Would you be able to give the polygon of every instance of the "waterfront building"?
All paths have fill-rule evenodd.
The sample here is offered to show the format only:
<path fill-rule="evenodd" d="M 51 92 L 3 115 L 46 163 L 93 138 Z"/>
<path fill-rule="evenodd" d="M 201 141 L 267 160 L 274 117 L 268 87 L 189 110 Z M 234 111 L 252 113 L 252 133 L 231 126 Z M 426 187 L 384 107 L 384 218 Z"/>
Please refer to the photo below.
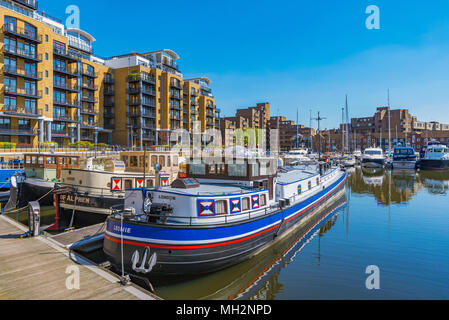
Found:
<path fill-rule="evenodd" d="M 4 85 L 0 89 L 0 142 L 13 142 L 18 147 L 35 147 L 46 141 L 56 142 L 62 147 L 78 141 L 101 142 L 117 145 L 139 147 L 157 145 L 160 137 L 167 138 L 168 130 L 185 129 L 191 132 L 194 121 L 201 122 L 201 132 L 210 129 L 220 129 L 219 118 L 220 110 L 216 107 L 210 79 L 203 77 L 184 79 L 177 62 L 180 57 L 173 51 L 167 49 L 142 53 L 134 53 L 108 58 L 99 58 L 93 54 L 94 37 L 83 30 L 66 28 L 62 21 L 38 10 L 37 2 L 33 0 L 5 0 L 0 2 L 1 39 L 4 44 L 0 76 Z"/>

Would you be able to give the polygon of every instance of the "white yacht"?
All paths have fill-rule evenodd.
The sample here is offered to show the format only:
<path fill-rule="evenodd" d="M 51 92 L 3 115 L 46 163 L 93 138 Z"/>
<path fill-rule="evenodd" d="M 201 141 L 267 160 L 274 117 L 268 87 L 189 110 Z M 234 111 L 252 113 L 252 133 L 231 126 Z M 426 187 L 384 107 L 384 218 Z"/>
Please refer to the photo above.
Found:
<path fill-rule="evenodd" d="M 362 161 L 362 166 L 366 168 L 380 168 L 384 167 L 385 163 L 385 156 L 382 149 L 380 148 L 366 148 L 364 152 L 362 158 L 361 163 Z"/>

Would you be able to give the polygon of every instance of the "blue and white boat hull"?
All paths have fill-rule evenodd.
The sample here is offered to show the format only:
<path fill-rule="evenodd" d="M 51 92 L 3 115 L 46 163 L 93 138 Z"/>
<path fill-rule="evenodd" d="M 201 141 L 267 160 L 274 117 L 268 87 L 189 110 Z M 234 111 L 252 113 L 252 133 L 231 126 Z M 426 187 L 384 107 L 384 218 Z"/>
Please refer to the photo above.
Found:
<path fill-rule="evenodd" d="M 224 223 L 219 225 L 196 225 L 192 226 L 184 225 L 168 225 L 152 223 L 144 223 L 126 220 L 122 222 L 120 217 L 109 216 L 104 241 L 104 252 L 115 267 L 120 269 L 122 260 L 126 271 L 132 274 L 136 274 L 136 265 L 141 276 L 166 275 L 195 275 L 213 272 L 231 266 L 251 257 L 293 229 L 295 225 L 345 189 L 346 173 L 342 172 L 338 179 L 307 199 L 292 206 L 239 222 Z M 152 271 L 145 274 L 145 268 Z"/>

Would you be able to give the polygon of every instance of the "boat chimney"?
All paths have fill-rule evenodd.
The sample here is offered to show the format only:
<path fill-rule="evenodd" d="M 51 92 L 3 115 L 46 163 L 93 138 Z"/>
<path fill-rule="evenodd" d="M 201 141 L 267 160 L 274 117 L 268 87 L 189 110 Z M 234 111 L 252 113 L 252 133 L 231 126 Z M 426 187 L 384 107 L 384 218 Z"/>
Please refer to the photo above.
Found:
<path fill-rule="evenodd" d="M 155 188 L 158 189 L 160 188 L 160 171 L 162 170 L 162 166 L 160 164 L 156 163 L 154 167 L 155 171 Z"/>

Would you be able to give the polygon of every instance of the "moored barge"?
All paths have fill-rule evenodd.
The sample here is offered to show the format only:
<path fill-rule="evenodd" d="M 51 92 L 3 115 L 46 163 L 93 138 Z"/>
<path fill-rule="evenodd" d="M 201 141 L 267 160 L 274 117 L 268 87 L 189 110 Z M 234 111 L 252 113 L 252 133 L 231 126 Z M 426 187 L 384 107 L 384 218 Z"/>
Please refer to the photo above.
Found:
<path fill-rule="evenodd" d="M 291 168 L 278 172 L 276 166 L 278 160 L 261 158 L 251 163 L 247 161 L 222 164 L 187 164 L 187 178 L 175 180 L 171 186 L 131 190 L 127 196 L 133 201 L 126 203 L 124 212 L 117 212 L 108 217 L 104 241 L 104 251 L 113 265 L 119 270 L 123 267 L 128 273 L 147 276 L 160 275 L 196 275 L 216 271 L 238 263 L 251 257 L 291 231 L 295 225 L 340 191 L 345 188 L 346 172 L 338 168 L 332 168 L 309 171 Z"/>

